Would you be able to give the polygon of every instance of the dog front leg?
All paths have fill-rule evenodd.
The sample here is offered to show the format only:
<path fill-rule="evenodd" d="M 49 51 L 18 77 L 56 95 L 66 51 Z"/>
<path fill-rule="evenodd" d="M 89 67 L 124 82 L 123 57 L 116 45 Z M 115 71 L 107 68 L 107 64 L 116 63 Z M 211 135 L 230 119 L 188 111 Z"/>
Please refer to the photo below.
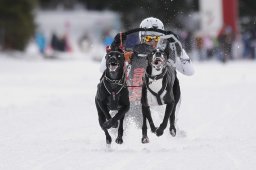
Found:
<path fill-rule="evenodd" d="M 119 120 L 123 117 L 124 117 L 127 112 L 129 111 L 130 105 L 129 103 L 128 105 L 124 105 L 124 106 L 120 108 L 121 109 L 117 111 L 119 112 L 112 118 L 113 122 L 115 122 Z"/>
<path fill-rule="evenodd" d="M 118 144 L 122 144 L 123 142 L 123 138 L 122 140 L 123 134 L 123 127 L 124 115 L 120 120 L 118 131 L 118 137 L 116 139 L 116 143 Z"/>
<path fill-rule="evenodd" d="M 175 79 L 173 87 L 173 91 L 175 103 L 174 107 L 170 116 L 170 126 L 169 131 L 170 133 L 173 137 L 176 136 L 176 135 L 175 119 L 176 107 L 180 99 L 181 92 L 180 89 L 179 81 L 177 77 L 177 75 L 175 75 Z"/>
<path fill-rule="evenodd" d="M 105 117 L 104 113 L 99 105 L 99 104 L 96 99 L 96 106 L 98 113 L 98 117 L 99 123 L 101 127 L 105 134 L 106 138 L 106 142 L 107 144 L 111 144 L 112 140 L 112 139 L 106 128 L 103 127 L 104 122 L 106 121 L 106 117 Z"/>
<path fill-rule="evenodd" d="M 170 134 L 174 137 L 176 136 L 176 132 L 175 121 L 175 115 L 177 103 L 175 99 L 175 103 L 173 108 L 169 119 L 170 121 L 170 126 L 169 130 Z"/>
<path fill-rule="evenodd" d="M 118 110 L 117 114 L 115 116 L 104 123 L 103 126 L 107 129 L 111 128 L 114 124 L 123 117 L 124 117 L 126 112 L 128 112 L 128 111 L 130 107 L 130 105 L 126 105 L 122 107 L 121 106 L 120 110 Z"/>
<path fill-rule="evenodd" d="M 172 104 L 167 104 L 166 106 L 165 113 L 163 121 L 160 125 L 158 129 L 157 127 L 156 134 L 157 136 L 161 136 L 162 135 L 164 131 L 167 126 L 168 120 L 172 111 L 174 107 L 174 102 L 170 103 Z"/>
<path fill-rule="evenodd" d="M 97 106 L 97 109 L 101 111 L 104 115 L 107 120 L 109 120 L 111 119 L 111 114 L 110 116 L 109 110 L 106 104 L 107 101 L 101 101 L 96 99 L 95 101 Z M 105 120 L 102 125 L 104 128 L 107 128 L 103 126 L 105 126 L 104 123 L 106 120 Z"/>
<path fill-rule="evenodd" d="M 102 125 L 103 125 L 106 120 L 106 117 L 102 108 L 100 105 L 100 103 L 96 98 L 95 100 L 96 108 L 98 113 L 98 117 L 99 123 L 102 129 L 104 129 Z"/>
<path fill-rule="evenodd" d="M 141 141 L 144 145 L 144 143 L 149 143 L 149 139 L 147 135 L 147 130 L 146 117 L 145 113 L 142 113 L 143 117 L 142 133 L 142 139 Z"/>
<path fill-rule="evenodd" d="M 107 120 L 110 119 L 111 119 L 111 114 L 110 116 L 109 110 L 106 104 L 107 101 L 100 101 L 98 100 L 96 101 L 99 107 L 105 116 Z"/>
<path fill-rule="evenodd" d="M 169 130 L 170 134 L 174 137 L 176 136 L 176 131 L 175 122 L 175 118 L 176 104 L 175 105 L 170 116 L 170 126 Z"/>
<path fill-rule="evenodd" d="M 111 134 L 109 134 L 107 129 L 104 129 L 104 130 L 106 137 L 106 142 L 107 144 L 111 144 L 112 140 L 112 139 L 110 135 Z"/>
<path fill-rule="evenodd" d="M 150 127 L 152 132 L 155 133 L 156 129 L 156 128 L 153 121 L 151 114 L 150 108 L 151 107 L 147 106 L 142 105 L 142 112 L 148 120 Z"/>

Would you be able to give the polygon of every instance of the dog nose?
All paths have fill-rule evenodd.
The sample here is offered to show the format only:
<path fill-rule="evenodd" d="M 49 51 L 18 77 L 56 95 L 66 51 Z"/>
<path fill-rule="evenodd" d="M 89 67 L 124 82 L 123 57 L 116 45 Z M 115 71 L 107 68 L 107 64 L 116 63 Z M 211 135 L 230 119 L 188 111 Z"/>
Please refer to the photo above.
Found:
<path fill-rule="evenodd" d="M 161 52 L 157 51 L 155 54 L 156 57 L 161 57 Z"/>

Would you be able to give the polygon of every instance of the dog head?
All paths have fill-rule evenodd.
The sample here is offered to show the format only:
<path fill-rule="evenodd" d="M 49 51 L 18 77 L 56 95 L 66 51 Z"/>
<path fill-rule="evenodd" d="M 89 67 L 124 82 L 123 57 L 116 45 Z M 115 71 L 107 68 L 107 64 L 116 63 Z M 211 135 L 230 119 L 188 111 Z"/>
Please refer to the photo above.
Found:
<path fill-rule="evenodd" d="M 119 51 L 110 51 L 106 54 L 105 59 L 106 57 L 106 67 L 107 69 L 110 73 L 119 72 L 120 69 L 123 69 L 124 65 L 124 61 L 125 61 L 124 57 L 124 53 L 122 51 L 118 50 Z"/>
<path fill-rule="evenodd" d="M 166 67 L 167 61 L 167 55 L 163 50 L 157 49 L 153 51 L 151 55 L 148 56 L 149 65 L 154 69 L 157 69 L 155 70 L 159 71 Z"/>

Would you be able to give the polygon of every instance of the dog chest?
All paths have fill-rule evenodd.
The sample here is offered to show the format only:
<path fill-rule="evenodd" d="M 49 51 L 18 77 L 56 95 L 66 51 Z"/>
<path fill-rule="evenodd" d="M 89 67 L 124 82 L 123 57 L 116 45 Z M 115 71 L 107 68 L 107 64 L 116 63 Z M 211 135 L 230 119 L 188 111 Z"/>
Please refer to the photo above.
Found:
<path fill-rule="evenodd" d="M 109 110 L 118 110 L 119 104 L 120 106 L 119 101 L 120 95 L 118 94 L 111 94 L 113 95 L 109 95 L 107 99 L 108 103 L 107 104 Z"/>
<path fill-rule="evenodd" d="M 153 92 L 158 94 L 158 93 L 163 87 L 163 79 L 154 80 L 154 81 L 151 79 L 149 79 L 149 82 L 151 82 L 148 86 Z M 157 100 L 157 98 L 155 94 L 151 94 L 153 93 L 148 89 L 147 90 L 147 99 L 148 105 L 153 106 L 159 105 L 159 104 Z M 166 88 L 160 95 L 160 99 L 162 103 L 166 103 L 164 101 L 164 97 L 166 94 Z"/>

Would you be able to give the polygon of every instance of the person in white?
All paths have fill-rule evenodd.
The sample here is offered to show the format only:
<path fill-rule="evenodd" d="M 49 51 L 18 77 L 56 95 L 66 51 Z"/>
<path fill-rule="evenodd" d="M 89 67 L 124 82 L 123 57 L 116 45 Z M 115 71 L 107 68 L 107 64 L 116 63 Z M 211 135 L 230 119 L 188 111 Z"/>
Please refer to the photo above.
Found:
<path fill-rule="evenodd" d="M 176 34 L 175 36 L 176 42 L 174 43 L 170 43 L 170 48 L 175 51 L 175 59 L 174 57 L 170 57 L 168 61 L 168 65 L 174 67 L 181 73 L 188 76 L 193 75 L 195 71 L 193 66 L 191 60 L 184 49 L 183 49 L 181 44 L 177 38 Z M 152 31 L 142 31 L 140 32 L 139 33 L 139 38 L 141 43 L 146 43 L 150 45 L 155 48 L 156 48 L 159 39 L 151 39 L 151 42 L 144 38 L 149 36 L 154 37 L 158 37 L 163 36 L 163 34 Z M 154 28 L 164 30 L 164 25 L 162 21 L 156 18 L 152 17 L 148 17 L 143 20 L 140 24 L 140 28 Z M 105 57 L 103 57 L 101 62 L 100 69 L 101 72 L 104 72 L 106 68 L 106 62 Z M 180 50 L 180 52 L 176 51 Z"/>

